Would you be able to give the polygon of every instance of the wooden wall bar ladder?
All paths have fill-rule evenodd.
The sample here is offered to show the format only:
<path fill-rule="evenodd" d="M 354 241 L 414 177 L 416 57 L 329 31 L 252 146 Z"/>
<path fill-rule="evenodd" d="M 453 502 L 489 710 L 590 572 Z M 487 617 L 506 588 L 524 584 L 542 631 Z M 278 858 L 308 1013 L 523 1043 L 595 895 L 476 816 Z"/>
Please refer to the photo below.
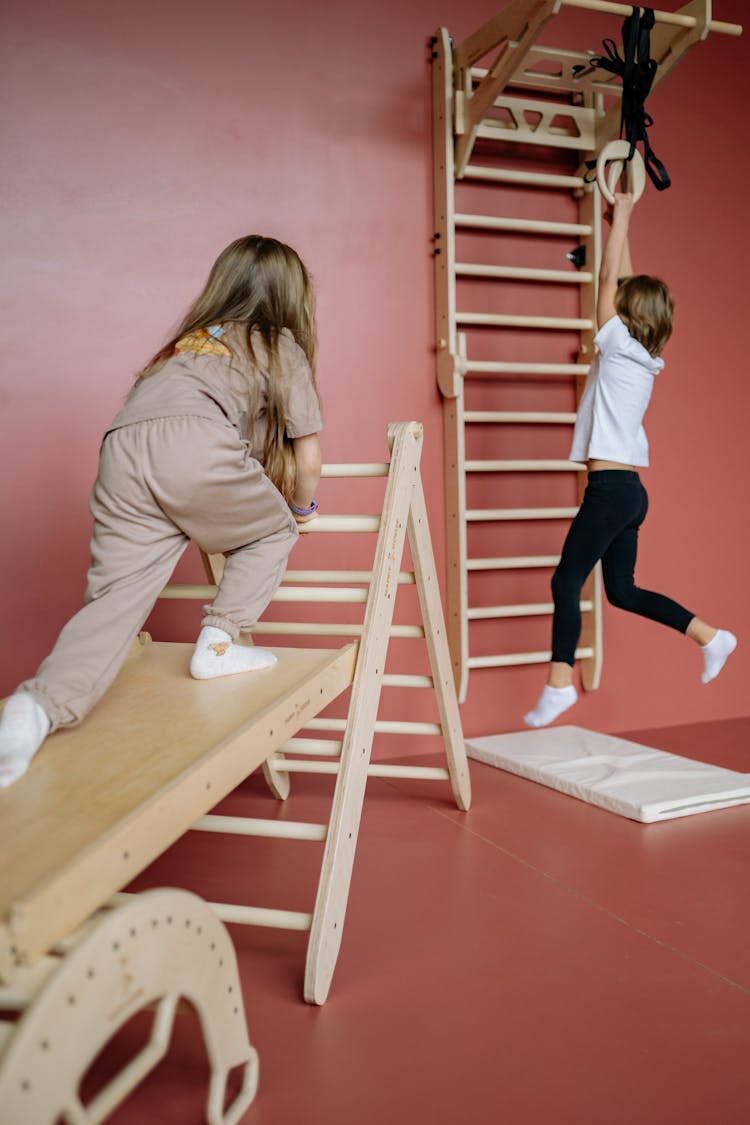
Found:
<path fill-rule="evenodd" d="M 458 697 L 465 700 L 470 670 L 547 662 L 550 651 L 491 652 L 474 650 L 472 622 L 498 621 L 495 634 L 501 638 L 503 620 L 552 614 L 550 601 L 493 605 L 473 603 L 479 575 L 486 600 L 487 575 L 514 571 L 531 590 L 558 559 L 550 550 L 518 549 L 525 527 L 536 544 L 546 523 L 557 545 L 578 505 L 557 500 L 568 485 L 579 502 L 584 480 L 583 468 L 564 459 L 593 349 L 601 227 L 599 193 L 583 181 L 584 165 L 620 130 L 620 81 L 591 64 L 597 50 L 574 51 L 539 45 L 537 36 L 569 7 L 609 15 L 610 25 L 591 31 L 594 49 L 607 34 L 618 38 L 619 27 L 611 18 L 629 15 L 631 7 L 601 0 L 514 0 L 457 47 L 443 27 L 432 40 L 436 328 L 437 379 L 444 405 L 448 633 Z M 690 47 L 712 32 L 738 36 L 741 26 L 713 21 L 711 0 L 694 0 L 675 12 L 656 11 L 650 52 L 657 61 L 656 87 Z M 578 651 L 584 688 L 597 688 L 602 665 L 601 584 L 597 567 L 582 593 L 583 629 Z M 550 503 L 487 505 L 487 484 L 528 480 L 526 473 L 549 485 Z M 513 545 L 484 557 L 473 548 L 479 526 Z M 540 397 L 552 385 L 554 409 Z M 579 268 L 564 265 L 572 247 Z M 535 456 L 535 450 L 548 450 L 558 441 L 554 455 Z"/>

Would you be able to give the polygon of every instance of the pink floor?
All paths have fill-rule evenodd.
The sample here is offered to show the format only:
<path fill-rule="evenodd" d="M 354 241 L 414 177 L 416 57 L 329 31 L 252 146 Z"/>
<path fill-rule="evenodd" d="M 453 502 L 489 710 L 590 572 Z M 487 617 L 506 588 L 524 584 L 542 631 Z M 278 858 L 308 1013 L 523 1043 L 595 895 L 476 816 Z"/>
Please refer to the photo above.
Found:
<path fill-rule="evenodd" d="M 472 762 L 474 805 L 467 815 L 456 810 L 443 783 L 370 781 L 342 950 L 328 1004 L 311 1009 L 300 1000 L 306 935 L 232 927 L 243 979 L 249 1030 L 262 1062 L 259 1094 L 244 1120 L 260 1125 L 454 1125 L 748 1125 L 750 1112 L 750 805 L 648 826 L 639 825 L 508 774 Z M 186 885 L 207 897 L 298 909 L 311 909 L 319 845 L 191 835 L 181 841 L 139 880 L 139 886 Z M 191 1016 L 182 1016 L 168 1058 L 111 1119 L 118 1125 L 190 1125 L 201 1122 L 206 1073 L 202 1044 Z M 750 769 L 750 718 L 649 732 L 624 732 L 628 738 L 742 771 Z M 293 797 L 280 815 L 303 820 L 327 819 L 331 779 L 297 777 Z M 259 779 L 252 778 L 225 803 L 226 808 L 266 816 L 275 807 Z"/>

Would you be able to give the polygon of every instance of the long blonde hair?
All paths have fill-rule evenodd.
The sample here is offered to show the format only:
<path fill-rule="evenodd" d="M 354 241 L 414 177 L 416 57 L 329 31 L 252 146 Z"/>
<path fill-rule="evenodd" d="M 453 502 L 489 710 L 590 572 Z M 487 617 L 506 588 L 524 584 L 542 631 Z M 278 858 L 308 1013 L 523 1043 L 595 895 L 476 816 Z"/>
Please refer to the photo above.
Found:
<path fill-rule="evenodd" d="M 139 379 L 155 375 L 173 354 L 180 339 L 193 332 L 226 322 L 245 322 L 247 329 L 247 346 L 251 361 L 256 362 L 252 333 L 258 331 L 265 347 L 268 368 L 267 425 L 263 462 L 267 475 L 287 499 L 293 495 L 296 485 L 296 470 L 291 441 L 287 436 L 282 390 L 283 373 L 279 356 L 279 337 L 284 328 L 290 332 L 308 360 L 315 381 L 317 342 L 314 317 L 314 296 L 309 273 L 296 252 L 289 246 L 275 239 L 258 235 L 249 235 L 237 239 L 225 248 L 214 263 L 205 286 L 169 340 L 139 373 Z M 254 417 L 260 387 L 251 388 L 250 418 Z"/>
<path fill-rule="evenodd" d="M 666 284 L 659 279 L 648 275 L 635 275 L 624 279 L 618 285 L 614 299 L 615 310 L 626 325 L 631 336 L 640 342 L 654 358 L 660 355 L 672 333 L 674 313 L 674 301 Z"/>

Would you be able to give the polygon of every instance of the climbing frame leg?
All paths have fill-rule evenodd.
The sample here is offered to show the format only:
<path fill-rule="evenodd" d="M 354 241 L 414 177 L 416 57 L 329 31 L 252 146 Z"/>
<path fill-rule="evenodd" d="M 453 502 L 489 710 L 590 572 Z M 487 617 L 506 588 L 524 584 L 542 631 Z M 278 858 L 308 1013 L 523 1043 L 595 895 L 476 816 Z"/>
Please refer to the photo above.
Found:
<path fill-rule="evenodd" d="M 385 664 L 408 518 L 419 470 L 422 441 L 422 426 L 412 423 L 395 427 L 391 471 L 386 489 L 371 583 L 366 606 L 362 642 L 356 669 L 327 838 L 309 942 L 304 987 L 304 997 L 309 1003 L 323 1004 L 327 996 L 340 945 Z"/>
<path fill-rule="evenodd" d="M 136 896 L 125 905 L 104 914 L 85 927 L 80 940 L 43 979 L 12 1032 L 0 1061 L 0 1101 L 4 1121 L 40 1125 L 96 1125 L 107 1117 L 167 1053 L 177 1004 L 183 998 L 193 1006 L 201 1022 L 211 1073 L 205 1118 L 208 1125 L 236 1125 L 254 1098 L 258 1079 L 258 1056 L 248 1039 L 236 957 L 227 931 L 205 902 L 188 892 L 162 888 Z M 87 1105 L 82 1102 L 79 1087 L 89 1065 L 118 1030 L 135 1014 L 151 1007 L 156 1009 L 148 1043 Z M 228 1074 L 239 1066 L 243 1071 L 241 1088 L 230 1107 L 223 1109 Z M 0 1007 L 16 1007 L 19 988 L 11 986 L 0 991 Z"/>
<path fill-rule="evenodd" d="M 426 505 L 421 479 L 419 476 L 414 485 L 407 529 L 434 685 L 445 746 L 449 774 L 454 795 L 459 809 L 466 810 L 470 807 L 471 793 L 468 765 L 460 718 L 445 624 L 437 580 L 437 574 L 430 536 Z"/>

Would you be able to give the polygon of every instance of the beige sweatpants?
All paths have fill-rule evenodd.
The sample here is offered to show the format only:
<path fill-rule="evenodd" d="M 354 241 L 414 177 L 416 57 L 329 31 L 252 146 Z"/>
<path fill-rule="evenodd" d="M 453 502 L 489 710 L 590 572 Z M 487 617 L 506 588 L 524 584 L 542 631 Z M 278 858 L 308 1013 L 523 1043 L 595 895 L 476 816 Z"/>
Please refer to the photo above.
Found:
<path fill-rule="evenodd" d="M 83 608 L 65 625 L 51 654 L 44 660 L 35 677 L 19 687 L 32 693 L 47 713 L 54 728 L 77 724 L 111 685 L 132 644 L 190 539 L 207 552 L 227 555 L 224 574 L 213 604 L 203 608 L 203 624 L 222 628 L 233 637 L 255 625 L 281 581 L 289 554 L 299 532 L 287 504 L 229 423 L 194 417 L 172 417 L 132 424 L 108 433 L 102 445 L 98 476 L 89 502 L 94 521 L 89 574 Z"/>

